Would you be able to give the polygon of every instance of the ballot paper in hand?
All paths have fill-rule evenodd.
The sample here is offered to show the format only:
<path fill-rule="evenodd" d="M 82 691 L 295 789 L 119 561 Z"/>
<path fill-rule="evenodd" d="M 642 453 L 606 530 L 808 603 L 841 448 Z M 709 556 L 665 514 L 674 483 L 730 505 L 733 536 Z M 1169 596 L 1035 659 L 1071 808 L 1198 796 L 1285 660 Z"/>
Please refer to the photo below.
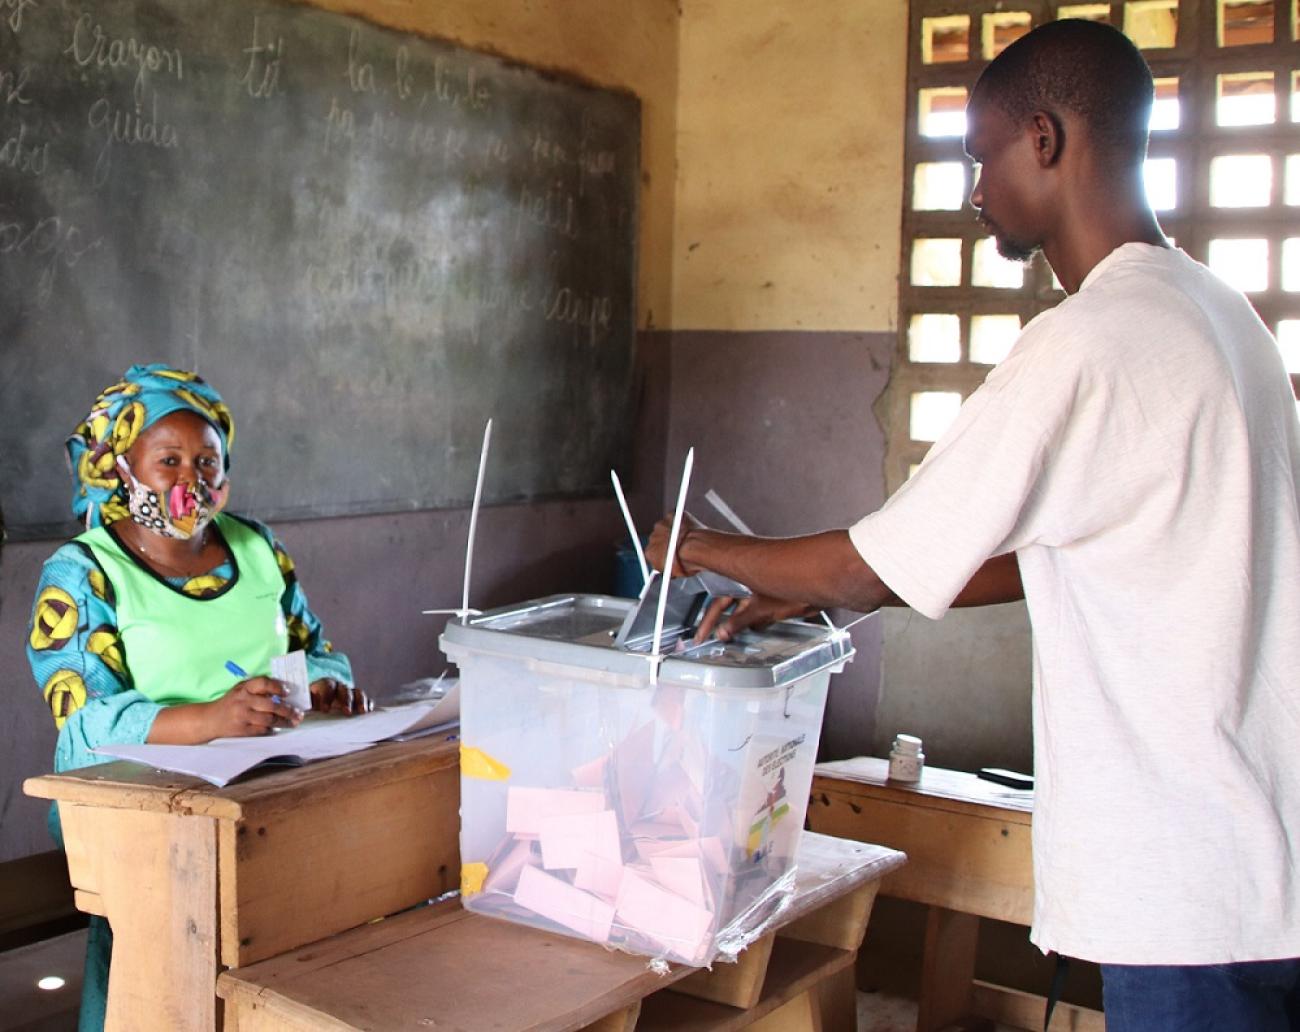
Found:
<path fill-rule="evenodd" d="M 283 655 L 273 657 L 270 664 L 270 677 L 283 682 L 290 688 L 284 701 L 301 711 L 306 712 L 312 709 L 305 652 L 301 650 L 295 650 Z"/>

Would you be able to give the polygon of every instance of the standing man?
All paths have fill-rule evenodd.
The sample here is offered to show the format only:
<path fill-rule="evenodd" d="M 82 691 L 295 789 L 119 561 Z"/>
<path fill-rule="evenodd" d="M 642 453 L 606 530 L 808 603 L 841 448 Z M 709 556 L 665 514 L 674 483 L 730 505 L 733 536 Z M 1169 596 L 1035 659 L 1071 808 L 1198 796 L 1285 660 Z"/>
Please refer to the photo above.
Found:
<path fill-rule="evenodd" d="M 1224 1032 L 1300 1029 L 1300 453 L 1300 423 L 1277 346 L 1245 298 L 1166 241 L 1145 198 L 1142 170 L 1154 87 L 1142 56 L 1120 32 L 1105 25 L 1067 19 L 1044 25 L 1008 47 L 984 72 L 970 100 L 965 148 L 980 171 L 970 199 L 1004 256 L 1022 259 L 1041 249 L 1070 297 L 1028 325 L 1009 356 L 971 397 L 915 475 L 880 509 L 849 529 L 790 539 L 755 539 L 690 527 L 679 542 L 677 572 L 712 569 L 748 584 L 762 595 L 722 624 L 720 634 L 813 605 L 871 609 L 904 603 L 937 620 L 952 605 L 1026 599 L 1033 629 L 1035 773 L 1033 940 L 1040 948 L 1102 964 L 1108 1032 L 1203 1029 Z M 661 522 L 650 555 L 662 567 L 668 533 Z"/>

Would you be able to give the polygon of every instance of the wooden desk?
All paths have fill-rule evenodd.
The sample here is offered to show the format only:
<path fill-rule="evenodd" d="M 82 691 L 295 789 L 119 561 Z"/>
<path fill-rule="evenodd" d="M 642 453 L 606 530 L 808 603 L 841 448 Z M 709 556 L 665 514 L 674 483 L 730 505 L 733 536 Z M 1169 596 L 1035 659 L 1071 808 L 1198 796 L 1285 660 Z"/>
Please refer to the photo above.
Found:
<path fill-rule="evenodd" d="M 121 761 L 25 781 L 26 794 L 58 801 L 77 908 L 108 918 L 115 933 L 106 1029 L 210 1030 L 217 1027 L 216 979 L 222 968 L 248 965 L 438 896 L 459 886 L 458 826 L 459 792 L 458 743 L 438 737 L 384 744 L 348 756 L 257 777 L 221 790 L 199 780 Z"/>
<path fill-rule="evenodd" d="M 1022 1028 L 1041 1028 L 1044 998 L 973 979 L 980 917 L 986 917 L 1023 925 L 1033 923 L 1033 879 L 1031 848 L 1032 794 L 983 781 L 970 774 L 926 766 L 918 786 L 906 786 L 887 781 L 888 761 L 874 758 L 860 758 L 817 765 L 808 813 L 809 827 L 823 833 L 886 845 L 907 852 L 908 864 L 884 880 L 882 894 L 928 905 L 917 1029 L 926 1032 L 947 1028 L 970 1015 Z M 1052 1029 L 1105 1030 L 1101 1012 L 1062 1003 L 1056 1007 Z"/>
<path fill-rule="evenodd" d="M 796 896 L 734 964 L 719 962 L 711 972 L 674 965 L 665 975 L 652 972 L 644 958 L 466 912 L 456 900 L 409 912 L 219 977 L 218 992 L 225 1001 L 226 1032 L 262 1032 L 266 1030 L 442 1028 L 468 1032 L 491 1030 L 637 1032 L 737 1029 L 833 1031 L 855 1028 L 854 962 L 881 878 L 905 860 L 899 852 L 805 832 L 801 842 Z"/>

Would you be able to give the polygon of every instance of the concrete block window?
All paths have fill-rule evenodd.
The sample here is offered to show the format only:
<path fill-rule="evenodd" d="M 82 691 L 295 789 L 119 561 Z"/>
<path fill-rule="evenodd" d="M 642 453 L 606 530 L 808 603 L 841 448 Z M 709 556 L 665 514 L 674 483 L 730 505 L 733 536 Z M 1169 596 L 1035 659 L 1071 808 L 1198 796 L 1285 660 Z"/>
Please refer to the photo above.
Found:
<path fill-rule="evenodd" d="M 886 407 L 889 437 L 886 471 L 889 491 L 904 483 L 951 421 L 962 401 L 1009 352 L 1022 325 L 1065 296 L 1040 255 L 1026 267 L 1001 258 L 975 221 L 968 202 L 972 169 L 962 150 L 965 104 L 982 68 L 1013 40 L 1046 20 L 1080 16 L 1120 27 L 1144 52 L 1157 84 L 1144 182 L 1167 237 L 1245 292 L 1276 337 L 1300 398 L 1300 0 L 1119 0 L 1107 3 L 1063 3 L 1052 0 L 912 0 L 909 19 L 908 96 L 898 346 Z"/>

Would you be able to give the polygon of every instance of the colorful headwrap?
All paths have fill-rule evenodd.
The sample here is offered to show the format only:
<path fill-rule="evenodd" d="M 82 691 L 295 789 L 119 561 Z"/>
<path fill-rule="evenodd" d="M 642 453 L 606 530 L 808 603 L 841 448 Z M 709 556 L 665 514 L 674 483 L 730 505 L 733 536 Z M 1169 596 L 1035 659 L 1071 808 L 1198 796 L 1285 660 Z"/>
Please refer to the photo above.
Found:
<path fill-rule="evenodd" d="M 228 472 L 234 432 L 232 416 L 220 396 L 196 374 L 159 364 L 132 366 L 119 381 L 102 391 L 88 415 L 65 442 L 74 480 L 72 514 L 89 528 L 108 524 L 128 515 L 125 491 L 118 472 L 117 458 L 125 454 L 143 431 L 171 413 L 181 410 L 193 411 L 210 423 L 221 437 L 225 467 Z"/>

